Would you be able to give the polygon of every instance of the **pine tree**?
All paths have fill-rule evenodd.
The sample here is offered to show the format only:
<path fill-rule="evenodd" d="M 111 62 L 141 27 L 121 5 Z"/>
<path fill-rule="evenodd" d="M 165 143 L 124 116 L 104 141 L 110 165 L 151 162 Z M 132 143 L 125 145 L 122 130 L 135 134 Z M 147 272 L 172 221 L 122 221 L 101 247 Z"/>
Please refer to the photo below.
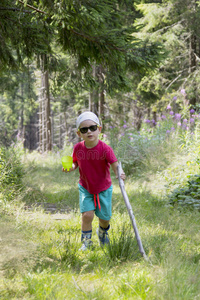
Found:
<path fill-rule="evenodd" d="M 200 35 L 199 24 L 200 9 L 196 0 L 191 1 L 175 0 L 168 0 L 164 1 L 143 1 L 138 7 L 143 14 L 143 18 L 137 21 L 139 24 L 144 26 L 141 32 L 143 36 L 150 35 L 152 40 L 162 42 L 166 50 L 167 56 L 165 61 L 163 61 L 159 69 L 154 69 L 150 77 L 145 77 L 140 84 L 140 90 L 144 97 L 150 97 L 155 100 L 161 98 L 164 93 L 168 92 L 168 93 L 180 90 L 184 88 L 186 91 L 188 100 L 191 105 L 195 106 L 199 100 L 198 96 L 200 87 L 199 84 L 199 66 L 198 62 L 200 55 L 199 39 Z"/>

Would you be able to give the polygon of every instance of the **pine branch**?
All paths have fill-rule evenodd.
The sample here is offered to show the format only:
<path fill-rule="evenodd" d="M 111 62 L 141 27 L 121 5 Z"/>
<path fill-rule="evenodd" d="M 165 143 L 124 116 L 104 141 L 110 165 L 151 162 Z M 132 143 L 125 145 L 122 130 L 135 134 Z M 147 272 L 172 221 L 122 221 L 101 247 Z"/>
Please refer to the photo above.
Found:
<path fill-rule="evenodd" d="M 77 35 L 81 36 L 86 39 L 90 41 L 95 43 L 100 44 L 100 42 L 96 39 L 90 36 L 86 35 L 83 33 L 78 32 L 72 29 L 70 29 L 70 31 Z M 110 43 L 107 43 L 107 45 L 109 45 L 111 49 L 113 49 L 121 52 L 125 52 L 127 51 L 114 45 Z"/>
<path fill-rule="evenodd" d="M 45 12 L 40 10 L 35 7 L 28 4 L 26 4 L 27 7 L 40 13 L 47 14 Z M 23 1 L 19 0 L 18 1 L 18 2 L 24 5 L 25 3 Z"/>

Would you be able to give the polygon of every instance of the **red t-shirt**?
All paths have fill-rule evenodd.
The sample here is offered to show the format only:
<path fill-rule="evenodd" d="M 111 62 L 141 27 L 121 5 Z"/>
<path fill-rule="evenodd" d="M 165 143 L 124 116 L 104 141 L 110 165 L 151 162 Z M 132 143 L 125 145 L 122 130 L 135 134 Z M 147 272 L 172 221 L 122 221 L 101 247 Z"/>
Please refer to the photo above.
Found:
<path fill-rule="evenodd" d="M 89 193 L 93 194 L 97 194 L 109 188 L 112 184 L 110 174 L 110 164 L 111 164 L 117 161 L 117 159 L 112 148 L 100 140 L 99 140 L 98 144 L 94 147 L 89 149 L 85 147 L 84 141 L 79 143 L 74 146 L 73 155 L 73 162 L 78 162 L 80 177 L 79 184 L 83 186 Z"/>

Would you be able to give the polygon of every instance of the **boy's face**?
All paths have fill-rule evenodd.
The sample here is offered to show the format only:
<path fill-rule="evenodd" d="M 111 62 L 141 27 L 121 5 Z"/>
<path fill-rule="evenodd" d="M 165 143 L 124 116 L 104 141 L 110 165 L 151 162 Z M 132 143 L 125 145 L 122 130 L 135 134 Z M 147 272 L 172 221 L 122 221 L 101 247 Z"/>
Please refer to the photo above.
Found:
<path fill-rule="evenodd" d="M 97 125 L 94 121 L 90 120 L 85 120 L 80 124 L 79 129 L 77 132 L 78 136 L 82 138 L 85 142 L 85 145 L 89 147 L 93 147 L 97 145 L 98 141 L 98 136 L 101 131 L 102 127 L 100 126 L 97 127 L 97 130 L 93 131 L 91 131 L 88 127 L 92 126 Z M 80 129 L 82 128 L 88 128 L 86 133 L 81 133 Z"/>

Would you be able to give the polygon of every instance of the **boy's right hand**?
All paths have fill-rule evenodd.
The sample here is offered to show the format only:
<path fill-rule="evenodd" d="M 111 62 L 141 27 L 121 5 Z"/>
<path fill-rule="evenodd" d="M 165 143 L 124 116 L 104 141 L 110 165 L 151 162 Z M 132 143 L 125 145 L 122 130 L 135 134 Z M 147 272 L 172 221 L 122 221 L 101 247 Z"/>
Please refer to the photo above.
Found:
<path fill-rule="evenodd" d="M 74 170 L 73 167 L 68 170 L 63 168 L 62 166 L 62 172 L 68 173 L 69 172 L 73 171 Z"/>
<path fill-rule="evenodd" d="M 62 172 L 68 173 L 74 171 L 78 166 L 78 164 L 76 162 L 72 164 L 72 168 L 69 169 L 69 172 L 66 168 L 65 170 L 62 166 Z"/>

